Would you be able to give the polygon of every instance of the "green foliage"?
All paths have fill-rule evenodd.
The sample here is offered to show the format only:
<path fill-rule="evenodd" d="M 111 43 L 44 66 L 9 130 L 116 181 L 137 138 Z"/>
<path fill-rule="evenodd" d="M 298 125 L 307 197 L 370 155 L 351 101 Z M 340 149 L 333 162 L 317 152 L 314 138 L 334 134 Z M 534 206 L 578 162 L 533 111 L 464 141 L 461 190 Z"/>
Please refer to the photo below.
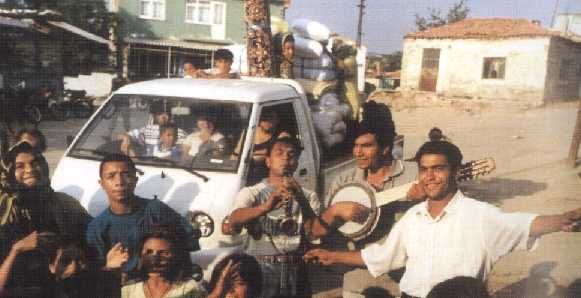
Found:
<path fill-rule="evenodd" d="M 3 4 L 0 4 L 0 7 L 8 9 L 18 8 L 25 9 L 48 10 L 53 10 L 62 14 L 62 18 L 67 22 L 90 32 L 106 37 L 107 35 L 107 27 L 109 15 L 106 9 L 104 1 L 96 0 L 5 0 Z"/>
<path fill-rule="evenodd" d="M 448 11 L 445 17 L 442 14 L 441 10 L 432 8 L 428 8 L 428 17 L 419 16 L 416 13 L 415 18 L 415 23 L 418 31 L 423 31 L 428 29 L 445 25 L 460 21 L 465 19 L 469 16 L 470 9 L 467 4 L 467 0 L 461 0 L 455 3 Z"/>
<path fill-rule="evenodd" d="M 66 21 L 87 31 L 106 37 L 107 35 L 108 13 L 104 3 L 104 1 L 92 0 L 58 0 L 55 10 L 61 12 Z"/>

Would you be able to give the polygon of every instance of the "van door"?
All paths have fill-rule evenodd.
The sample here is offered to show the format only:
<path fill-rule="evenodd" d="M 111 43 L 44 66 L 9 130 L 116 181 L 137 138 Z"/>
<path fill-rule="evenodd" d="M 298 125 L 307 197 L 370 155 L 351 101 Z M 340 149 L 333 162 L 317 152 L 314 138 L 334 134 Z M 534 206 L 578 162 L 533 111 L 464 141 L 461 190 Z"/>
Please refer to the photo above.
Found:
<path fill-rule="evenodd" d="M 277 136 L 289 135 L 299 140 L 303 149 L 299 159 L 299 164 L 294 176 L 302 187 L 316 192 L 316 172 L 315 163 L 312 150 L 312 142 L 308 135 L 308 129 L 306 129 L 305 121 L 298 121 L 305 116 L 299 114 L 300 106 L 295 106 L 293 99 L 273 103 L 266 103 L 260 107 L 258 125 L 257 130 L 260 129 L 261 121 L 273 121 L 270 119 L 264 119 L 275 115 L 277 119 L 273 120 L 276 122 L 274 132 Z M 266 177 L 267 173 L 263 173 L 258 177 L 253 177 L 257 173 L 256 169 L 250 169 L 247 182 L 247 185 L 260 180 Z M 253 144 L 253 150 L 255 156 L 259 153 L 256 149 L 263 146 L 257 144 Z M 258 167 L 254 163 L 251 167 Z"/>

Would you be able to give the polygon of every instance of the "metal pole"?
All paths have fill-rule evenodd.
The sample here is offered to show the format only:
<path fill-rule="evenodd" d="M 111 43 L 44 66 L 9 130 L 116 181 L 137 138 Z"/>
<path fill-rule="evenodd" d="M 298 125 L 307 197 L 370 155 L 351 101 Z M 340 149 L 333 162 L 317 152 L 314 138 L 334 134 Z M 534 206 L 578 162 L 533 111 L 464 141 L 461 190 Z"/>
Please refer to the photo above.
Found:
<path fill-rule="evenodd" d="M 365 4 L 365 0 L 360 0 L 360 4 L 358 5 L 359 9 L 358 27 L 356 44 L 358 48 L 361 46 L 362 40 L 362 34 L 363 36 L 362 30 L 362 26 L 363 20 L 364 10 L 366 6 Z"/>
<path fill-rule="evenodd" d="M 171 66 L 171 47 L 172 46 L 168 47 L 168 51 L 167 66 L 167 78 L 170 78 Z"/>
<path fill-rule="evenodd" d="M 580 104 L 577 113 L 577 115 L 575 127 L 573 133 L 572 140 L 569 152 L 568 161 L 570 165 L 570 166 L 575 167 L 578 155 L 579 148 L 581 144 L 581 101 L 580 99 Z"/>
<path fill-rule="evenodd" d="M 551 27 L 553 27 L 555 25 L 556 15 L 558 11 L 559 7 L 559 4 L 560 0 L 556 0 L 555 3 L 554 9 L 552 15 L 551 23 Z"/>

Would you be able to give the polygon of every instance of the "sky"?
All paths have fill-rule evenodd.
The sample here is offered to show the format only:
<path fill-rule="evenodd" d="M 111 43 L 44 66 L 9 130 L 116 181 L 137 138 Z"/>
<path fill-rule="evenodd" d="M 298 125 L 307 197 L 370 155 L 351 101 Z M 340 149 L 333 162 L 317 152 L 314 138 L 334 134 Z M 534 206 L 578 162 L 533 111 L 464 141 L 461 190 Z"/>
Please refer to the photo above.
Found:
<path fill-rule="evenodd" d="M 384 54 L 402 49 L 403 37 L 406 33 L 415 31 L 415 14 L 422 16 L 427 16 L 429 7 L 440 9 L 444 17 L 450 7 L 460 0 L 366 0 L 366 8 L 363 23 L 363 34 L 362 43 L 367 46 L 370 52 Z M 470 10 L 469 17 L 495 17 L 524 18 L 532 20 L 540 20 L 543 27 L 550 27 L 551 19 L 556 3 L 559 2 L 558 13 L 581 13 L 581 0 L 468 0 L 468 6 Z M 358 9 L 359 0 L 292 0 L 291 6 L 286 13 L 286 18 L 291 24 L 294 19 L 305 18 L 320 22 L 328 26 L 331 31 L 350 37 L 355 40 L 357 31 Z"/>

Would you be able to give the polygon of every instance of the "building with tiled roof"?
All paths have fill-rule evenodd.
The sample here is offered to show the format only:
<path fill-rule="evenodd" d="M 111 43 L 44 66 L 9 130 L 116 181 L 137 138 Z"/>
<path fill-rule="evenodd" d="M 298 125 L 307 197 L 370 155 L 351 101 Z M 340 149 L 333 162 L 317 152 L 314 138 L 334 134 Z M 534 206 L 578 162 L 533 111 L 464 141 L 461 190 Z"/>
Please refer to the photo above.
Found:
<path fill-rule="evenodd" d="M 488 19 L 468 19 L 447 25 L 405 35 L 401 79 L 401 90 L 405 92 L 425 91 L 438 93 L 446 96 L 491 99 L 526 101 L 537 104 L 550 100 L 578 98 L 581 84 L 581 44 L 578 38 L 545 29 L 535 20 L 490 18 Z"/>

